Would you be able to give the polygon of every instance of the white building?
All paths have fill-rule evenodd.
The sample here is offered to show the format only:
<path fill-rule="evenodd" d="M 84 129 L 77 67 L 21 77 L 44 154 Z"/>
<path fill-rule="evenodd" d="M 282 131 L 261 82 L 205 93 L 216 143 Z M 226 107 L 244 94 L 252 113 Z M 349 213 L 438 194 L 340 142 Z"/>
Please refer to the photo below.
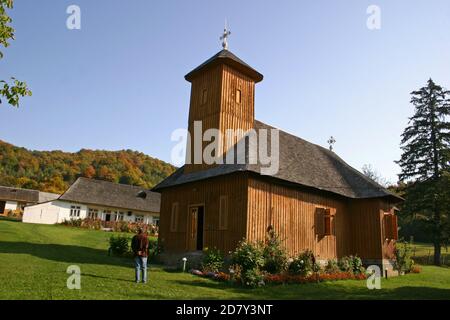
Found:
<path fill-rule="evenodd" d="M 118 221 L 141 222 L 148 224 L 159 224 L 160 198 L 160 194 L 135 186 L 113 183 L 105 181 L 83 178 L 78 178 L 66 192 L 57 199 L 35 205 L 25 207 L 23 218 L 23 222 L 28 223 L 51 224 L 60 223 L 66 220 L 90 218 L 99 219 L 105 221 Z"/>
<path fill-rule="evenodd" d="M 19 212 L 23 212 L 24 207 L 28 205 L 32 205 L 49 201 L 56 199 L 61 195 L 51 193 L 41 192 L 37 190 L 24 189 L 9 187 L 0 186 L 0 215 L 5 215 L 11 212 L 17 213 Z"/>

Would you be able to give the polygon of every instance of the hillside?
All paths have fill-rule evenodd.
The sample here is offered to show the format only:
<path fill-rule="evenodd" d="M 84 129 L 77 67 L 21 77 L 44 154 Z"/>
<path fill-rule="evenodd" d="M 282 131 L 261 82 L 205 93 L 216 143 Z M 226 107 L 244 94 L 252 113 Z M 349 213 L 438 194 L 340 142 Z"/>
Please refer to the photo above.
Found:
<path fill-rule="evenodd" d="M 139 152 L 128 150 L 117 151 L 89 150 L 83 149 L 75 153 L 59 151 L 32 151 L 9 144 L 0 140 L 0 185 L 33 189 L 49 192 L 61 193 L 80 176 L 145 187 L 150 188 L 172 173 L 176 168 L 172 165 Z"/>

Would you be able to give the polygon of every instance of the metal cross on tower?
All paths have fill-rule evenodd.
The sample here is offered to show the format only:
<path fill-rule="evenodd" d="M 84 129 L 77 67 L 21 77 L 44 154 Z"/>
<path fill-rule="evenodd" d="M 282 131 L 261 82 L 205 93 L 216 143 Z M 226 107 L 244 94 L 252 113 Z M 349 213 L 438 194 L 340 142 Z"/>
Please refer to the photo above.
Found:
<path fill-rule="evenodd" d="M 228 37 L 232 34 L 231 33 L 228 29 L 226 21 L 225 23 L 225 27 L 222 36 L 221 35 L 220 40 L 222 40 L 222 46 L 224 50 L 228 50 L 228 40 L 227 42 Z"/>
<path fill-rule="evenodd" d="M 336 144 L 336 141 L 334 137 L 332 135 L 327 142 L 329 145 L 330 152 L 331 151 L 333 151 L 333 146 L 335 142 Z"/>

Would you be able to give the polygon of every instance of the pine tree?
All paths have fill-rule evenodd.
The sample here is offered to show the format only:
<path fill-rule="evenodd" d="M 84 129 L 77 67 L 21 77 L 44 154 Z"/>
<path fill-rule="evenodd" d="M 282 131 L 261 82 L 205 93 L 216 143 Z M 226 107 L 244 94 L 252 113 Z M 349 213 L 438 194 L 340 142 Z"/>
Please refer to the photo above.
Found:
<path fill-rule="evenodd" d="M 449 241 L 449 227 L 448 223 L 450 187 L 450 124 L 448 120 L 450 113 L 450 92 L 437 85 L 430 79 L 425 87 L 411 93 L 412 97 L 411 102 L 415 108 L 415 115 L 411 117 L 407 127 L 402 135 L 401 148 L 403 152 L 401 159 L 397 162 L 400 166 L 402 171 L 399 177 L 401 181 L 412 181 L 406 191 L 406 200 L 404 206 L 404 210 L 407 214 L 418 215 L 424 218 L 432 231 L 432 235 L 434 247 L 434 264 L 440 266 L 441 246 Z"/>

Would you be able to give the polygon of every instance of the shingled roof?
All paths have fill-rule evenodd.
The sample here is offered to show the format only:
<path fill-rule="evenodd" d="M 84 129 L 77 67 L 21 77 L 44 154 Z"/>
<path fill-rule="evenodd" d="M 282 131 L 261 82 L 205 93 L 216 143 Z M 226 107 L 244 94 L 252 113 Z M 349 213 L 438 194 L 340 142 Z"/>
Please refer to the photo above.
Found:
<path fill-rule="evenodd" d="M 205 69 L 222 63 L 227 64 L 231 66 L 245 74 L 251 78 L 256 82 L 259 82 L 263 80 L 263 75 L 254 69 L 231 52 L 228 50 L 222 50 L 215 55 L 187 74 L 185 77 L 186 81 L 191 81 L 195 76 Z"/>
<path fill-rule="evenodd" d="M 0 186 L 0 200 L 5 201 L 7 200 L 12 201 L 30 203 L 40 203 L 56 199 L 60 196 L 59 194 L 43 192 L 37 190 L 16 188 L 12 187 Z"/>
<path fill-rule="evenodd" d="M 39 202 L 39 191 L 35 190 L 32 190 L 16 188 L 0 186 L 0 200 L 6 200 L 22 202 L 31 203 L 35 203 Z"/>
<path fill-rule="evenodd" d="M 332 151 L 283 131 L 279 129 L 279 171 L 271 177 L 292 184 L 329 192 L 349 198 L 364 198 L 393 197 L 397 199 L 401 199 L 387 190 L 346 163 Z M 184 174 L 184 167 L 182 167 L 155 187 L 155 192 L 164 188 L 232 173 L 245 171 L 260 174 L 262 166 L 258 164 L 222 164 L 206 170 Z M 255 120 L 254 129 L 274 129 L 273 127 Z"/>
<path fill-rule="evenodd" d="M 80 177 L 70 187 L 59 199 L 66 201 L 110 207 L 149 212 L 160 212 L 160 194 L 151 191 L 140 187 L 97 180 Z"/>

